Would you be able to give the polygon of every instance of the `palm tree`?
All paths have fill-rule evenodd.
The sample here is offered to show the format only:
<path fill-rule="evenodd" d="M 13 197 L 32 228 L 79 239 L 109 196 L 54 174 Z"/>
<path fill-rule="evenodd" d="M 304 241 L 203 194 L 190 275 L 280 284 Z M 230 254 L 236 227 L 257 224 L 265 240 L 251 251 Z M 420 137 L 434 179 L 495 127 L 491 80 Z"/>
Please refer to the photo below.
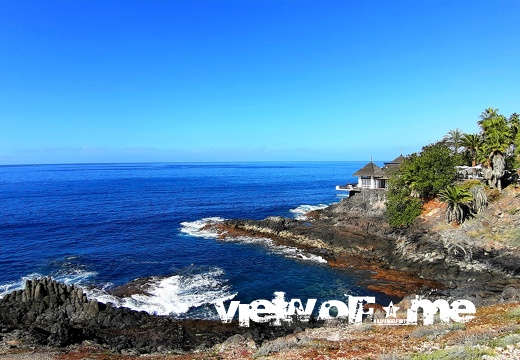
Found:
<path fill-rule="evenodd" d="M 520 115 L 515 112 L 509 117 L 508 122 L 512 130 L 513 153 L 515 157 L 514 161 L 514 165 L 517 170 L 517 174 L 520 178 Z"/>
<path fill-rule="evenodd" d="M 486 108 L 479 116 L 479 120 L 480 119 L 477 123 L 481 128 L 484 128 L 483 124 L 487 123 L 486 122 L 486 120 L 497 117 L 499 109 L 490 108 Z"/>
<path fill-rule="evenodd" d="M 472 202 L 473 198 L 472 194 L 469 190 L 454 186 L 449 186 L 439 192 L 439 199 L 447 204 L 446 215 L 445 219 L 447 223 L 454 221 L 458 224 L 463 222 L 467 213 L 469 209 L 468 205 Z"/>
<path fill-rule="evenodd" d="M 511 127 L 508 120 L 505 116 L 499 114 L 498 109 L 488 108 L 480 115 L 480 120 L 478 123 L 481 128 L 481 132 L 483 140 L 482 150 L 484 151 L 488 160 L 486 162 L 491 168 L 483 172 L 488 173 L 490 187 L 496 187 L 501 191 L 501 180 L 505 172 L 505 157 L 510 151 L 510 145 L 513 144 L 513 136 L 514 132 Z"/>
<path fill-rule="evenodd" d="M 479 134 L 464 134 L 461 142 L 463 147 L 470 153 L 472 160 L 472 167 L 476 166 L 477 156 L 478 151 L 480 148 L 482 144 L 482 139 Z"/>
<path fill-rule="evenodd" d="M 462 145 L 462 139 L 464 135 L 465 135 L 463 131 L 457 128 L 458 129 L 450 130 L 443 138 L 443 140 L 454 149 L 455 154 L 459 153 L 458 152 L 458 148 Z"/>
<path fill-rule="evenodd" d="M 483 211 L 483 209 L 487 207 L 488 203 L 488 199 L 483 185 L 477 185 L 472 187 L 468 190 L 471 192 L 473 199 L 470 206 L 471 207 L 471 211 L 475 213 L 479 213 Z"/>
<path fill-rule="evenodd" d="M 512 138 L 514 139 L 518 133 L 520 128 L 520 115 L 515 112 L 510 116 L 508 120 L 508 124 L 511 129 L 512 133 Z"/>

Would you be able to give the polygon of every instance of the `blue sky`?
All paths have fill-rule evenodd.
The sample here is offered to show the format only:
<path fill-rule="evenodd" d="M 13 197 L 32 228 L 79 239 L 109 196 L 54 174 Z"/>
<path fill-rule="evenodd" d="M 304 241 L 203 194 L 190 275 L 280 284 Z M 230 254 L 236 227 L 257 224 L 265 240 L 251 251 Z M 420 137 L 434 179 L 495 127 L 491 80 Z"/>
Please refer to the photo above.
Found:
<path fill-rule="evenodd" d="M 451 1 L 301 0 L 109 1 L 44 1 L 4 0 L 0 4 L 0 164 L 102 162 L 189 161 L 356 160 L 391 160 L 402 150 L 405 154 L 420 150 L 423 145 L 441 138 L 449 129 L 460 128 L 467 132 L 476 132 L 478 116 L 486 107 L 499 108 L 503 115 L 520 112 L 520 28 L 518 24 L 520 1 Z"/>

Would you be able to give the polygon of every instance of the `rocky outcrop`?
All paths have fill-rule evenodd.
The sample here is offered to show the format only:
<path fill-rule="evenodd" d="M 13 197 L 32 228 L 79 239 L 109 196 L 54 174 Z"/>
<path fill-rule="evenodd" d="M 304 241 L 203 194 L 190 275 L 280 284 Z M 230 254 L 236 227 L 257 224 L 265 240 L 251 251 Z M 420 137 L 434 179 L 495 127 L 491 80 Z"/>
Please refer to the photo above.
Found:
<path fill-rule="evenodd" d="M 372 282 L 366 282 L 369 288 L 400 296 L 411 293 L 434 292 L 447 297 L 466 297 L 478 304 L 520 300 L 520 254 L 513 249 L 505 248 L 494 250 L 486 247 L 482 242 L 473 240 L 466 236 L 453 237 L 452 232 L 433 230 L 431 224 L 418 219 L 414 226 L 404 230 L 395 230 L 388 225 L 384 213 L 384 191 L 363 191 L 350 198 L 321 210 L 310 213 L 306 221 L 273 217 L 262 220 L 230 220 L 219 225 L 223 236 L 245 235 L 268 237 L 282 244 L 302 248 L 325 258 L 331 265 L 372 270 L 374 274 Z"/>
<path fill-rule="evenodd" d="M 506 240 L 515 243 L 518 226 L 510 227 L 520 223 L 520 196 L 516 194 L 517 204 L 510 210 L 503 204 L 492 205 L 489 212 L 459 228 L 433 229 L 431 223 L 420 221 L 408 229 L 397 231 L 389 227 L 384 216 L 384 192 L 362 192 L 324 209 L 310 213 L 307 220 L 300 220 L 272 217 L 262 220 L 231 220 L 213 225 L 223 237 L 244 235 L 268 237 L 280 244 L 294 246 L 323 257 L 333 266 L 354 267 L 371 271 L 373 279 L 368 279 L 365 285 L 371 289 L 401 296 L 424 293 L 446 297 L 466 298 L 478 305 L 500 302 L 520 301 L 520 255 L 517 248 L 481 241 L 496 235 L 501 226 L 508 229 Z M 250 329 L 239 327 L 237 323 L 223 324 L 219 321 L 197 320 L 178 320 L 116 307 L 89 299 L 80 288 L 58 283 L 48 278 L 27 281 L 24 290 L 15 291 L 0 300 L 0 337 L 6 333 L 24 338 L 25 343 L 61 346 L 90 340 L 118 351 L 129 349 L 138 353 L 161 352 L 182 352 L 208 348 L 238 334 L 253 340 L 259 347 L 264 342 L 293 332 L 298 327 L 302 329 L 320 325 L 315 323 L 305 324 L 294 322 L 289 326 L 279 327 L 253 323 Z M 120 297 L 135 290 L 130 286 L 120 290 Z M 478 238 L 469 236 L 469 231 L 478 234 Z M 282 346 L 274 341 L 274 348 Z M 266 345 L 263 349 L 266 353 L 270 351 Z"/>
<path fill-rule="evenodd" d="M 266 324 L 253 324 L 250 328 L 239 327 L 236 322 L 225 324 L 219 321 L 203 320 L 179 320 L 162 316 L 154 316 L 144 312 L 138 312 L 125 308 L 119 308 L 93 300 L 89 300 L 80 288 L 59 283 L 49 278 L 26 280 L 25 289 L 10 293 L 0 300 L 0 334 L 13 333 L 21 334 L 25 343 L 62 347 L 88 340 L 105 345 L 115 351 L 130 349 L 138 353 L 163 352 L 182 352 L 208 348 L 236 334 L 246 334 L 259 345 L 265 340 L 292 333 L 296 327 L 318 326 L 314 323 L 308 324 L 295 323 L 282 327 L 271 327 Z"/>

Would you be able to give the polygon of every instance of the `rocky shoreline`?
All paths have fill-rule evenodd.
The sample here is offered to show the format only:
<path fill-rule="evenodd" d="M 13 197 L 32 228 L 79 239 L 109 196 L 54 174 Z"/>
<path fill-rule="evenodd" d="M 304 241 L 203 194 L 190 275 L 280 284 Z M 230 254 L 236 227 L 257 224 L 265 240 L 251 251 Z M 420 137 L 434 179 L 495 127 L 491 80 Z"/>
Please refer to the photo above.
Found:
<path fill-rule="evenodd" d="M 207 226 L 219 232 L 220 237 L 254 236 L 271 238 L 276 244 L 299 248 L 324 258 L 331 266 L 348 267 L 372 271 L 372 279 L 364 283 L 371 289 L 402 297 L 412 294 L 425 294 L 447 298 L 464 297 L 479 305 L 486 305 L 495 303 L 520 301 L 520 254 L 517 248 L 492 245 L 480 238 L 472 239 L 459 228 L 436 229 L 440 224 L 444 224 L 439 211 L 424 214 L 410 229 L 393 230 L 387 223 L 384 213 L 384 191 L 366 191 L 321 210 L 310 213 L 306 221 L 275 217 L 259 220 L 231 220 Z M 506 203 L 511 200 L 506 198 L 502 201 Z"/>
<path fill-rule="evenodd" d="M 271 327 L 266 324 L 254 324 L 248 328 L 238 326 L 236 320 L 226 325 L 219 321 L 205 320 L 179 320 L 164 316 L 156 316 L 143 312 L 134 311 L 123 307 L 117 308 L 109 304 L 104 304 L 94 299 L 88 300 L 82 289 L 71 285 L 65 285 L 50 278 L 26 280 L 25 288 L 6 295 L 0 302 L 0 338 L 14 338 L 29 347 L 54 347 L 59 348 L 88 341 L 105 346 L 113 352 L 150 353 L 185 353 L 209 348 L 235 335 L 240 334 L 251 339 L 257 344 L 310 327 L 322 326 L 317 322 L 287 324 L 279 327 Z"/>
<path fill-rule="evenodd" d="M 396 230 L 389 227 L 384 216 L 384 192 L 363 192 L 353 197 L 307 215 L 307 220 L 300 220 L 272 217 L 262 220 L 231 220 L 207 225 L 221 237 L 254 236 L 271 238 L 276 244 L 295 247 L 322 257 L 332 266 L 369 270 L 373 277 L 362 284 L 371 289 L 402 297 L 414 294 L 427 294 L 430 298 L 441 297 L 445 299 L 464 298 L 471 300 L 477 306 L 520 301 L 520 256 L 517 247 L 487 242 L 486 224 L 490 223 L 498 230 L 502 223 L 520 224 L 520 215 L 516 218 L 516 211 L 505 217 L 498 209 L 506 205 L 498 203 L 484 214 L 468 223 L 467 228 L 442 227 L 438 209 L 427 212 L 410 229 Z M 57 348 L 89 342 L 105 347 L 113 352 L 132 354 L 151 353 L 183 354 L 206 350 L 237 336 L 252 342 L 256 347 L 282 336 L 301 333 L 307 328 L 322 327 L 323 322 L 294 323 L 279 327 L 253 323 L 250 328 L 239 327 L 236 321 L 229 324 L 208 320 L 182 320 L 119 308 L 88 299 L 80 288 L 59 283 L 49 278 L 28 280 L 23 290 L 16 291 L 0 299 L 0 337 L 5 341 L 17 341 L 27 347 L 39 348 L 46 347 Z M 504 195 L 503 203 L 520 208 L 520 192 L 515 190 L 510 194 Z M 479 236 L 469 236 L 469 229 Z"/>

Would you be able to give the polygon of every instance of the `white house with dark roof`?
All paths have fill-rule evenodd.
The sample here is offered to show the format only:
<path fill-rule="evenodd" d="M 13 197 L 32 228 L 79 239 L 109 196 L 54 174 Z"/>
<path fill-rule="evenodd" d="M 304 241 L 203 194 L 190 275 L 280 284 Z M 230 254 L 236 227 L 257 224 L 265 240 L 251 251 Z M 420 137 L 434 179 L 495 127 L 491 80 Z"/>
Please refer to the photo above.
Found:
<path fill-rule="evenodd" d="M 344 186 L 336 186 L 336 190 L 347 190 L 351 192 L 357 192 L 363 189 L 386 189 L 388 185 L 388 171 L 392 170 L 399 166 L 399 164 L 403 162 L 405 158 L 401 155 L 390 162 L 385 162 L 383 169 L 371 161 L 352 175 L 358 177 L 358 182 L 355 184 L 348 184 Z"/>
<path fill-rule="evenodd" d="M 353 174 L 353 176 L 357 176 L 358 180 L 357 187 L 360 189 L 382 189 L 386 188 L 386 182 L 387 178 L 383 169 L 371 161 Z"/>

